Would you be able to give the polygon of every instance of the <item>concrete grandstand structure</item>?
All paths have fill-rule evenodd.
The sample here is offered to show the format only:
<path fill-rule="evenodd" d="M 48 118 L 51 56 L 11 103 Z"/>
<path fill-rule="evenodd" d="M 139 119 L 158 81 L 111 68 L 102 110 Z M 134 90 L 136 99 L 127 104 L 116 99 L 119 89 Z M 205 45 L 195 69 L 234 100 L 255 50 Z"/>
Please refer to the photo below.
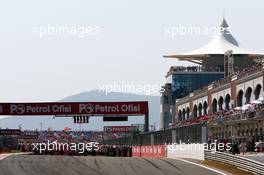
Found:
<path fill-rule="evenodd" d="M 193 51 L 182 54 L 178 54 L 163 56 L 170 58 L 175 58 L 180 61 L 188 61 L 199 65 L 198 71 L 192 68 L 195 66 L 178 69 L 178 66 L 173 66 L 166 76 L 167 82 L 163 87 L 161 99 L 161 128 L 190 126 L 198 123 L 206 126 L 208 130 L 207 134 L 208 138 L 217 139 L 234 139 L 240 142 L 246 141 L 250 144 L 263 138 L 264 118 L 264 113 L 262 112 L 264 91 L 263 92 L 264 78 L 264 71 L 262 61 L 264 57 L 263 53 L 243 47 L 233 36 L 229 31 L 227 21 L 223 19 L 219 32 L 215 38 L 205 46 Z M 197 76 L 199 73 L 199 77 L 194 84 L 184 82 L 180 89 L 185 90 L 184 95 L 179 95 L 177 87 L 181 82 L 177 80 L 183 71 L 185 75 L 185 79 L 190 79 L 189 77 Z M 202 83 L 200 83 L 204 78 L 213 74 L 222 74 L 224 77 L 219 76 Z M 189 86 L 194 87 L 196 85 L 196 89 L 187 87 Z M 176 79 L 171 79 L 174 75 Z M 197 84 L 201 85 L 197 89 Z"/>
<path fill-rule="evenodd" d="M 258 67 L 252 67 L 245 71 L 231 77 L 228 77 L 220 81 L 215 82 L 199 90 L 195 91 L 188 96 L 176 101 L 176 123 L 198 118 L 198 122 L 205 122 L 208 129 L 208 136 L 214 139 L 228 139 L 232 138 L 237 139 L 240 141 L 250 141 L 248 140 L 256 141 L 263 138 L 264 119 L 264 115 L 261 104 L 263 100 L 263 77 L 264 73 L 262 65 Z M 258 103 L 258 107 L 254 105 L 254 103 Z"/>

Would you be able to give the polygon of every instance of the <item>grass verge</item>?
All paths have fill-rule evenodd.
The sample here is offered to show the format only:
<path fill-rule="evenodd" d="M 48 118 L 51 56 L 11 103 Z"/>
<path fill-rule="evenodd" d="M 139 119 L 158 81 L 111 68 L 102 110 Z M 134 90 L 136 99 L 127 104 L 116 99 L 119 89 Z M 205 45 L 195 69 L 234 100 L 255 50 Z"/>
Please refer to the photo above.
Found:
<path fill-rule="evenodd" d="M 201 162 L 201 164 L 206 166 L 209 167 L 213 168 L 226 173 L 234 175 L 254 175 L 254 174 L 240 169 L 234 166 L 227 164 L 222 163 L 220 162 L 208 160 L 205 160 Z"/>

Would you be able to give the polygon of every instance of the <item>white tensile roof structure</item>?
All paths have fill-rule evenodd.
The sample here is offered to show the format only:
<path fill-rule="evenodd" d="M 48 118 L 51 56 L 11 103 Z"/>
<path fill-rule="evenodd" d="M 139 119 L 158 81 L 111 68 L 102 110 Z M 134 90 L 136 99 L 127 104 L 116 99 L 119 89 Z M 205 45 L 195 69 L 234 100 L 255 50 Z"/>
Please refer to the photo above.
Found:
<path fill-rule="evenodd" d="M 226 51 L 231 50 L 233 51 L 233 55 L 246 55 L 250 58 L 255 59 L 264 58 L 264 53 L 257 51 L 245 48 L 235 39 L 229 31 L 228 28 L 229 27 L 225 19 L 224 18 L 220 27 L 220 30 L 214 39 L 212 40 L 206 45 L 200 48 L 190 52 L 180 54 L 170 55 L 166 55 L 163 57 L 170 58 L 176 58 L 179 60 L 185 61 L 189 61 L 197 63 L 196 61 L 199 61 L 204 59 L 210 57 L 210 55 L 224 55 Z"/>

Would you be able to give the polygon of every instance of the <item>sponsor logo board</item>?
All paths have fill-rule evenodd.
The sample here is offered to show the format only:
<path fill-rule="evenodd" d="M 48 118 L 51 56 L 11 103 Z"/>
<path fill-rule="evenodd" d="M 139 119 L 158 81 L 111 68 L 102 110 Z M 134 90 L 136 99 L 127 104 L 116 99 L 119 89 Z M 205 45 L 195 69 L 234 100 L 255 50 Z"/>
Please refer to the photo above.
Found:
<path fill-rule="evenodd" d="M 104 130 L 105 132 L 116 133 L 126 133 L 131 132 L 137 127 L 133 126 L 104 126 Z"/>
<path fill-rule="evenodd" d="M 79 114 L 102 115 L 112 115 L 116 114 L 133 115 L 143 115 L 147 113 L 148 107 L 148 102 L 75 102 L 73 103 L 0 103 L 0 115 L 62 115 Z"/>

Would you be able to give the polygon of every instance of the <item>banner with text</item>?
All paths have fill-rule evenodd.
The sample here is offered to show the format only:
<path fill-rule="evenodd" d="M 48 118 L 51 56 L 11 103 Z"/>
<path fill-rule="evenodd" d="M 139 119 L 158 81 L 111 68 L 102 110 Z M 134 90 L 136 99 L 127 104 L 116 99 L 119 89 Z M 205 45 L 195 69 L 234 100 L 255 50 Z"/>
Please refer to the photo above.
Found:
<path fill-rule="evenodd" d="M 147 114 L 148 108 L 148 102 L 144 101 L 138 102 L 74 102 L 70 103 L 66 102 L 42 103 L 0 103 L 0 115 L 61 115 L 78 114 L 101 115 L 143 115 Z"/>
<path fill-rule="evenodd" d="M 136 127 L 134 126 L 104 126 L 104 130 L 105 132 L 116 133 L 128 133 L 133 131 Z"/>

